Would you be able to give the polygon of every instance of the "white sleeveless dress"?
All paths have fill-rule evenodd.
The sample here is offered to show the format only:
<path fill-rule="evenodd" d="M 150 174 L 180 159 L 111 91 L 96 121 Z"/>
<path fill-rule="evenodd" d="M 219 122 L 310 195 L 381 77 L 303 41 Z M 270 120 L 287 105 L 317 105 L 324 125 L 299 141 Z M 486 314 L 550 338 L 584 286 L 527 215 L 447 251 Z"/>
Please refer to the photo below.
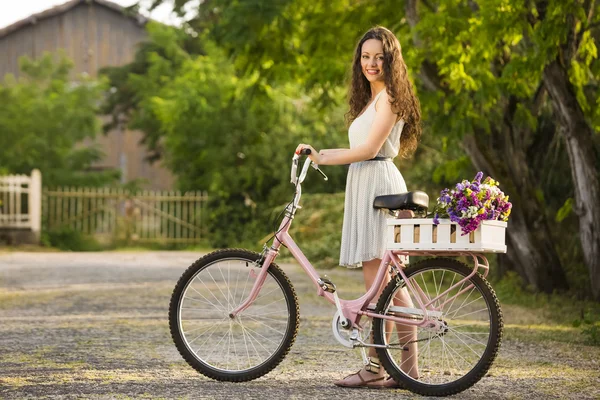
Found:
<path fill-rule="evenodd" d="M 363 267 L 361 262 L 383 257 L 386 246 L 386 223 L 387 213 L 373 208 L 373 201 L 376 196 L 402 193 L 407 191 L 405 182 L 399 170 L 392 161 L 363 161 L 350 164 L 348 173 L 345 194 L 345 204 L 339 265 L 351 268 Z M 350 148 L 355 148 L 365 142 L 376 114 L 375 106 L 383 91 L 383 89 L 362 114 L 352 122 L 349 128 L 349 136 Z M 400 136 L 405 122 L 401 120 L 395 124 L 377 156 L 393 158 L 398 155 L 400 147 Z"/>

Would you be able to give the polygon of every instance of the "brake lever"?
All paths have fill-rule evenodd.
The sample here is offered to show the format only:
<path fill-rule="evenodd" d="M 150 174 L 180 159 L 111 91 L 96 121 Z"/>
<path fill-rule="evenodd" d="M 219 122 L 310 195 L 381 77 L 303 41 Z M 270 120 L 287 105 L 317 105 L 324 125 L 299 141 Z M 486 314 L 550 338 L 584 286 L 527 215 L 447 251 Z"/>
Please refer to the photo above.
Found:
<path fill-rule="evenodd" d="M 323 177 L 325 181 L 328 181 L 328 177 L 318 168 L 318 165 L 312 162 L 311 161 L 311 166 L 320 173 Z M 305 155 L 307 156 L 311 154 L 311 150 L 308 148 L 303 148 L 299 153 L 301 155 Z M 294 160 L 297 160 L 298 153 L 294 157 Z"/>
<path fill-rule="evenodd" d="M 322 175 L 325 181 L 328 181 L 328 177 L 320 170 L 317 164 L 312 163 L 311 166 Z"/>

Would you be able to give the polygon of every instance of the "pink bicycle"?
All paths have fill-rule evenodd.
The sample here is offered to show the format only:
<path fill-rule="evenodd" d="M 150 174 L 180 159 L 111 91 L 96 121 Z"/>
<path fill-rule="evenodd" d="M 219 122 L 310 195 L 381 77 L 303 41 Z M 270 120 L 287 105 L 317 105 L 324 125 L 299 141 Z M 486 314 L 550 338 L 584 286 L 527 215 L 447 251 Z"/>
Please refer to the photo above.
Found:
<path fill-rule="evenodd" d="M 265 246 L 262 254 L 242 249 L 226 249 L 213 252 L 199 259 L 186 270 L 175 287 L 170 303 L 169 320 L 172 337 L 183 358 L 202 375 L 221 381 L 243 382 L 261 377 L 276 367 L 288 353 L 296 337 L 299 321 L 299 308 L 294 288 L 286 275 L 274 261 L 281 245 L 285 245 L 315 285 L 319 296 L 323 296 L 337 308 L 332 321 L 333 335 L 343 345 L 350 348 L 361 348 L 366 359 L 365 348 L 374 347 L 385 370 L 410 390 L 423 395 L 443 396 L 458 393 L 472 386 L 486 374 L 497 354 L 502 337 L 503 323 L 499 301 L 486 278 L 489 266 L 485 257 L 473 252 L 450 252 L 386 250 L 373 285 L 360 299 L 343 300 L 338 297 L 335 284 L 315 270 L 288 233 L 301 197 L 301 185 L 311 164 L 327 179 L 323 172 L 307 158 L 299 175 L 297 171 L 299 156 L 295 153 L 292 164 L 291 179 L 296 188 L 294 199 L 286 206 L 284 217 L 270 247 Z M 426 214 L 429 199 L 422 191 L 375 198 L 374 206 L 393 213 L 404 209 Z M 434 257 L 406 266 L 403 261 L 408 255 L 459 255 L 472 257 L 475 266 L 471 267 L 455 259 Z M 413 304 L 399 304 L 395 296 L 402 290 L 407 291 Z M 418 371 L 401 369 L 410 357 L 415 357 Z M 388 272 L 391 276 L 376 304 L 372 303 Z M 372 331 L 365 329 L 372 318 Z"/>

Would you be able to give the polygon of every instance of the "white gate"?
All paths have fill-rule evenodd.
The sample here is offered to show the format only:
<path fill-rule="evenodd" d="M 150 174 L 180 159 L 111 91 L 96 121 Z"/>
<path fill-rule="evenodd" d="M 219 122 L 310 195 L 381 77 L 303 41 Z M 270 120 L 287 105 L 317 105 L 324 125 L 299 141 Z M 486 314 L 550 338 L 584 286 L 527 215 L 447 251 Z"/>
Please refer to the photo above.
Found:
<path fill-rule="evenodd" d="M 41 228 L 41 174 L 39 170 L 33 169 L 31 176 L 21 175 L 16 175 L 0 176 L 0 229 L 7 230 L 30 230 L 38 240 Z"/>

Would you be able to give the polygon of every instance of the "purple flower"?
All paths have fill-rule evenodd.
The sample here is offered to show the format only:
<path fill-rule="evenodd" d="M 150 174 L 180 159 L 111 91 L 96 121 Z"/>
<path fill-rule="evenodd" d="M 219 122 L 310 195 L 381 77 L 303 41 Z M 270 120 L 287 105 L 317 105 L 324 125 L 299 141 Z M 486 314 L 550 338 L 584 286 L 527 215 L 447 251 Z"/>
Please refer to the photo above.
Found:
<path fill-rule="evenodd" d="M 440 192 L 434 212 L 434 225 L 440 224 L 440 218 L 447 218 L 461 226 L 463 235 L 476 230 L 483 220 L 507 220 L 512 206 L 505 194 L 497 189 L 492 190 L 488 189 L 483 189 L 481 181 L 483 177 L 483 172 L 478 172 L 473 181 L 463 180 L 455 185 L 452 190 L 445 189 Z M 497 188 L 499 184 L 490 177 L 486 177 L 483 184 L 491 184 Z M 472 213 L 473 208 L 478 212 Z M 468 211 L 470 216 L 466 216 Z"/>

